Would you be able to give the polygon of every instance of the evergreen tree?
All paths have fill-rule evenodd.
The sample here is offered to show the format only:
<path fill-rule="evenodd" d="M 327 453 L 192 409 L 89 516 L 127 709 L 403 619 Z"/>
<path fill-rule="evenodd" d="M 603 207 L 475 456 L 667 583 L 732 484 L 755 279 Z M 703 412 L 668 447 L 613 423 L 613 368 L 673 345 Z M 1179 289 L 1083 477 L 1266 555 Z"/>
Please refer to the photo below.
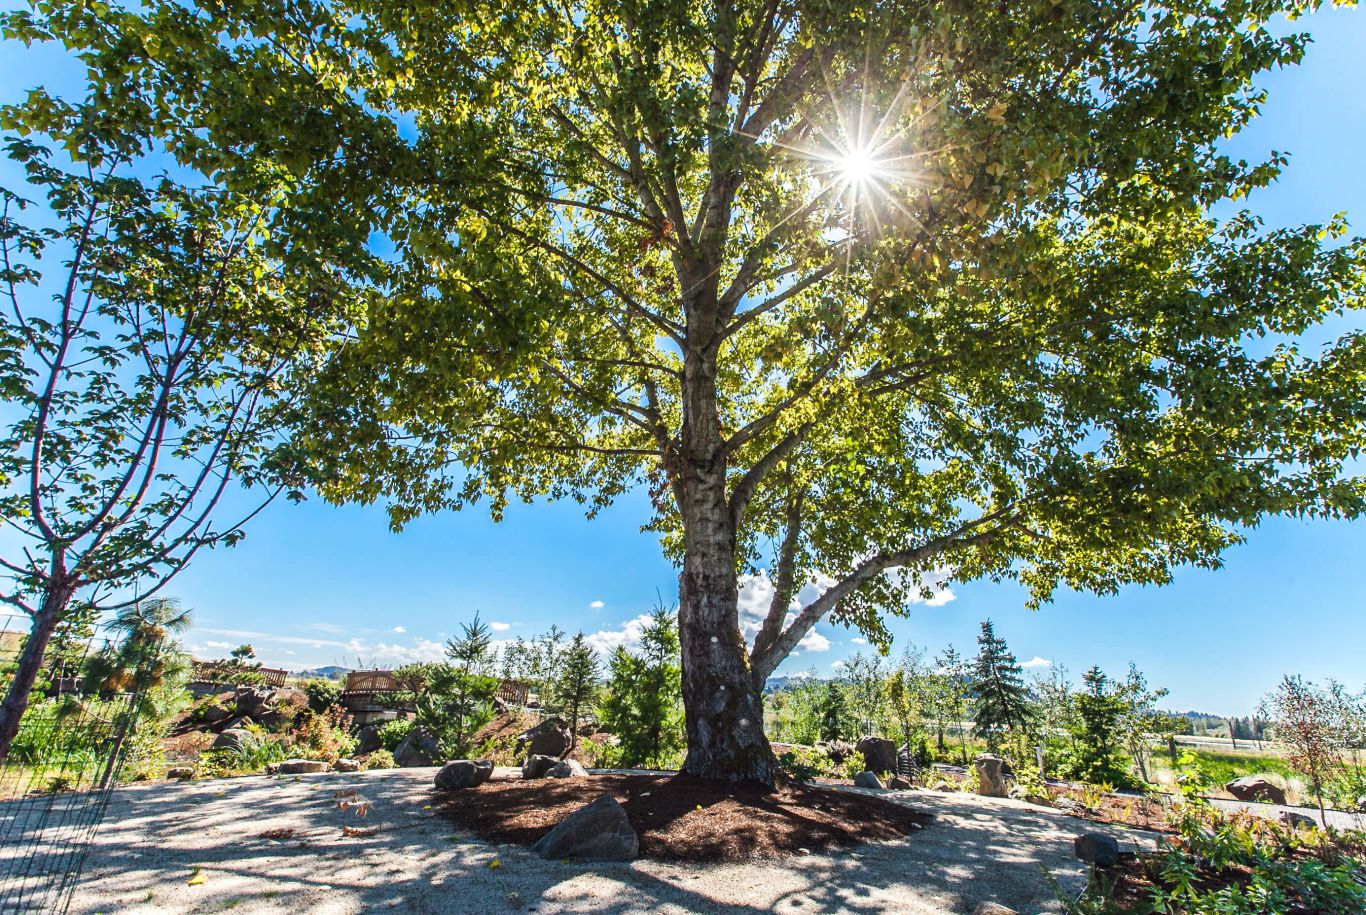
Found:
<path fill-rule="evenodd" d="M 1083 674 L 1083 688 L 1072 698 L 1076 713 L 1073 720 L 1075 749 L 1067 775 L 1089 783 L 1125 786 L 1133 784 L 1133 778 L 1120 752 L 1124 719 L 1130 705 L 1098 667 L 1094 666 Z"/>
<path fill-rule="evenodd" d="M 1031 717 L 1026 687 L 1023 681 L 1022 670 L 1003 639 L 996 636 L 991 620 L 982 622 L 978 640 L 979 650 L 972 672 L 972 684 L 977 706 L 973 733 L 986 741 L 989 749 L 993 751 L 998 750 L 1003 732 L 1024 730 Z"/>
<path fill-rule="evenodd" d="M 681 692 L 680 648 L 676 620 L 666 609 L 655 610 L 643 632 L 639 654 L 633 654 L 622 647 L 617 648 L 610 661 L 606 697 L 598 709 L 603 725 L 618 738 L 622 766 L 646 765 L 657 767 L 684 744 Z"/>
<path fill-rule="evenodd" d="M 821 740 L 828 741 L 839 740 L 848 730 L 849 713 L 844 691 L 836 683 L 827 683 L 819 704 L 819 736 Z"/>
<path fill-rule="evenodd" d="M 494 662 L 491 631 L 476 615 L 472 623 L 462 625 L 462 635 L 448 642 L 446 652 L 452 663 L 433 666 L 426 682 L 426 689 L 416 700 L 416 724 L 436 735 L 444 754 L 450 758 L 459 758 L 469 754 L 472 736 L 494 716 L 492 701 L 499 682 L 488 673 Z"/>
<path fill-rule="evenodd" d="M 571 735 L 571 750 L 576 746 L 579 722 L 582 710 L 590 706 L 597 693 L 598 683 L 599 661 L 596 653 L 580 631 L 574 638 L 565 652 L 554 689 L 555 704 L 564 712 L 569 724 Z"/>

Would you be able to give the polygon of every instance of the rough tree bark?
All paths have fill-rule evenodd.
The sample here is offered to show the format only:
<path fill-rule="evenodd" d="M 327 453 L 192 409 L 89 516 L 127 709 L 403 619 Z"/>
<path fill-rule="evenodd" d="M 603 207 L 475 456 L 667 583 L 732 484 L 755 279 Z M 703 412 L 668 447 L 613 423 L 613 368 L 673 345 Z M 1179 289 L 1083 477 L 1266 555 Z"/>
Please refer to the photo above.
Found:
<path fill-rule="evenodd" d="M 33 686 L 42 667 L 46 649 L 57 627 L 68 612 L 73 594 L 73 590 L 61 585 L 47 591 L 41 604 L 33 618 L 32 628 L 21 652 L 17 669 L 0 706 L 0 762 L 7 758 L 11 746 L 18 733 L 21 719 L 29 704 Z"/>

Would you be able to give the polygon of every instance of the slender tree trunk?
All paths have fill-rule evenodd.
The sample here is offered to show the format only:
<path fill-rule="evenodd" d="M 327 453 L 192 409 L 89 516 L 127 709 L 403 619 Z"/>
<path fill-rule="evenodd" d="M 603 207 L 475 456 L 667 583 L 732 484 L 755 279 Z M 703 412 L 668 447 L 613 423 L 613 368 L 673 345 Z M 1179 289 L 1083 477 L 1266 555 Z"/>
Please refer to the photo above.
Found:
<path fill-rule="evenodd" d="M 747 649 L 739 629 L 736 565 L 736 532 L 728 500 L 727 459 L 716 398 L 716 352 L 713 346 L 688 352 L 685 362 L 685 405 L 678 492 L 685 533 L 685 548 L 680 583 L 679 623 L 683 693 L 688 749 L 683 771 L 690 775 L 734 781 L 751 780 L 773 785 L 777 764 L 764 732 L 762 700 L 753 679 Z"/>
<path fill-rule="evenodd" d="M 46 649 L 57 626 L 65 616 L 73 593 L 65 588 L 49 589 L 44 597 L 20 656 L 19 663 L 0 708 L 0 762 L 7 758 L 12 742 L 18 733 L 21 719 L 28 706 L 32 689 L 42 666 Z"/>

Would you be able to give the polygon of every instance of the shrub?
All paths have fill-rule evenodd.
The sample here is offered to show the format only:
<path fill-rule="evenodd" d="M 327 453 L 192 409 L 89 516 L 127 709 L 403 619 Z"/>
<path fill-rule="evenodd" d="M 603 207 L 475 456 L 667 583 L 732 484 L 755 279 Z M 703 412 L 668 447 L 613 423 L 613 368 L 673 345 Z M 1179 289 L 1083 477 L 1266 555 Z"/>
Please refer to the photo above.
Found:
<path fill-rule="evenodd" d="M 386 749 L 380 749 L 374 751 L 366 756 L 362 762 L 361 770 L 386 769 L 398 768 L 391 752 Z"/>
<path fill-rule="evenodd" d="M 336 705 L 342 690 L 342 684 L 338 681 L 319 677 L 305 680 L 300 684 L 300 688 L 305 692 L 308 698 L 308 708 L 315 713 L 321 713 Z"/>
<path fill-rule="evenodd" d="M 344 710 L 334 707 L 322 713 L 308 715 L 289 733 L 290 753 L 312 759 L 322 760 L 332 763 L 344 756 L 349 756 L 356 746 L 356 738 L 349 734 L 350 717 Z"/>
<path fill-rule="evenodd" d="M 414 722 L 410 719 L 403 719 L 386 722 L 378 730 L 378 736 L 384 749 L 392 753 L 414 727 Z"/>
<path fill-rule="evenodd" d="M 796 781 L 806 782 L 819 777 L 828 777 L 834 774 L 835 766 L 830 757 L 823 752 L 814 748 L 804 747 L 794 747 L 777 756 L 778 765 L 783 774 Z"/>

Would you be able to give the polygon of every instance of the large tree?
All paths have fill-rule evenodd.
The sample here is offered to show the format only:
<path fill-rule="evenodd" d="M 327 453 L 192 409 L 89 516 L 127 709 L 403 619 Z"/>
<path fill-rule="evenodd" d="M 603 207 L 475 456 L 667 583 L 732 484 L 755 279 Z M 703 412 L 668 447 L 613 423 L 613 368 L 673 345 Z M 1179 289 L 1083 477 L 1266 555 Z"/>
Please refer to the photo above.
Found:
<path fill-rule="evenodd" d="M 1305 353 L 1288 341 L 1361 300 L 1363 247 L 1338 223 L 1268 231 L 1235 203 L 1274 179 L 1283 161 L 1237 162 L 1218 145 L 1257 113 L 1257 75 L 1300 59 L 1306 38 L 1274 36 L 1268 22 L 1318 5 L 1294 0 L 1048 0 L 1041 2 L 755 0 L 744 2 L 483 0 L 138 4 L 161 59 L 214 57 L 218 70 L 195 69 L 184 91 L 221 104 L 203 136 L 237 155 L 379 176 L 394 192 L 383 242 L 394 247 L 393 275 L 300 422 L 294 445 L 328 499 L 387 502 L 395 523 L 487 498 L 496 516 L 510 498 L 575 497 L 596 508 L 642 484 L 655 496 L 654 526 L 677 563 L 690 774 L 771 780 L 775 765 L 763 731 L 759 687 L 817 622 L 830 616 L 885 644 L 884 613 L 902 613 L 930 579 L 1018 578 L 1038 605 L 1059 585 L 1108 594 L 1127 582 L 1166 583 L 1175 565 L 1211 566 L 1265 514 L 1357 515 L 1362 485 L 1342 476 L 1342 461 L 1362 444 L 1364 343 L 1354 335 Z M 737 576 L 763 571 L 774 581 L 772 605 L 747 644 L 737 603 Z M 406 142 L 373 148 L 390 124 Z"/>

